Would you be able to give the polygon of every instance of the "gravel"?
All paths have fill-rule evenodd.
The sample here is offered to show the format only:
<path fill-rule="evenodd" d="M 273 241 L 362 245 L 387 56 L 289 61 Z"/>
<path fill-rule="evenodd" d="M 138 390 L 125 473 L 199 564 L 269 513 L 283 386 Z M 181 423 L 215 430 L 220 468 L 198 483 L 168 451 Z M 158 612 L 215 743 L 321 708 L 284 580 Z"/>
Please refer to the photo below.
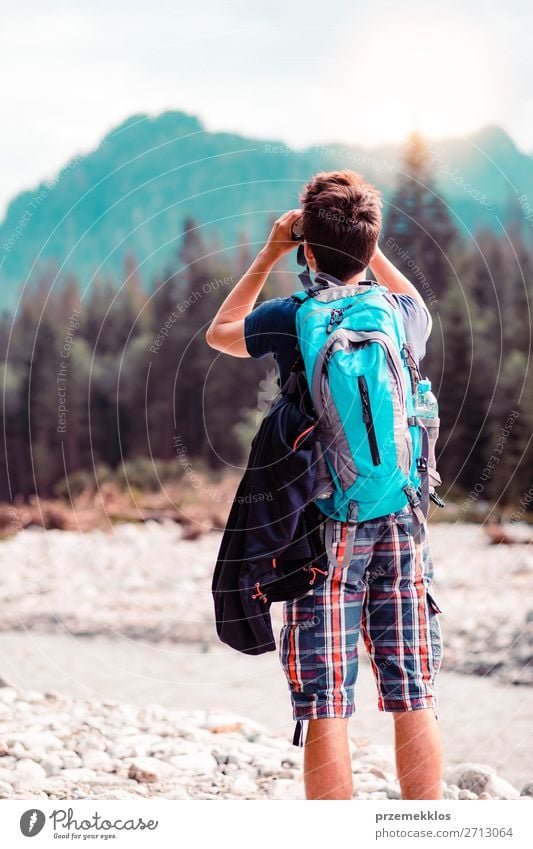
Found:
<path fill-rule="evenodd" d="M 6 685 L 0 688 L 0 798 L 85 799 L 116 799 L 156 797 L 170 799 L 303 799 L 302 750 L 291 745 L 288 740 L 243 717 L 212 711 L 172 711 L 155 704 L 141 708 L 117 701 L 69 700 L 56 693 L 20 692 Z M 400 789 L 396 779 L 392 749 L 351 738 L 354 799 L 401 799 Z M 520 791 L 498 776 L 489 765 L 467 763 L 448 769 L 443 784 L 444 799 L 531 799 L 531 783 Z"/>

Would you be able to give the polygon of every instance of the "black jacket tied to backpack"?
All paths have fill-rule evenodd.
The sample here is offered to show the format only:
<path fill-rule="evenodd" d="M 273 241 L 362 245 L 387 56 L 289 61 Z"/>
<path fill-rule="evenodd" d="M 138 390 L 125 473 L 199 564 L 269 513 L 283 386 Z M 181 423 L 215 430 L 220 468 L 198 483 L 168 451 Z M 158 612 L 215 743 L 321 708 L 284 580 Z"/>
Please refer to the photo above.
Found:
<path fill-rule="evenodd" d="M 327 578 L 328 561 L 323 542 L 323 525 L 326 519 L 313 502 L 317 480 L 317 459 L 314 415 L 303 372 L 292 372 L 280 396 L 263 420 L 253 440 L 246 470 L 237 490 L 220 546 L 212 583 L 217 632 L 221 641 L 246 654 L 254 655 L 276 650 L 270 615 L 270 603 L 300 597 Z"/>

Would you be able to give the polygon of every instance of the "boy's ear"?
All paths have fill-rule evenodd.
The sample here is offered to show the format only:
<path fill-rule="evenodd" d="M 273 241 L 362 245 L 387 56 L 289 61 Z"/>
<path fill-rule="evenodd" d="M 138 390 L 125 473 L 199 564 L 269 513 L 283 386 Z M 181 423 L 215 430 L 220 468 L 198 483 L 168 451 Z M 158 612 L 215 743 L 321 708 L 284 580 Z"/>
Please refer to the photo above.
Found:
<path fill-rule="evenodd" d="M 311 270 L 316 271 L 316 261 L 312 249 L 308 243 L 305 240 L 303 244 L 304 248 L 304 252 L 306 260 Z"/>

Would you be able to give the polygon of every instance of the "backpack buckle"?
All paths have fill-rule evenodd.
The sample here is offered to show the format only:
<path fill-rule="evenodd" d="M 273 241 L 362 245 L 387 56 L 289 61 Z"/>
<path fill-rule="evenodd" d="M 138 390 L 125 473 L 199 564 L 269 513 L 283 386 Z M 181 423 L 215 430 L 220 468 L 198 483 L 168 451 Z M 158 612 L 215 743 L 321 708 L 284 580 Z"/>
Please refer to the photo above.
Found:
<path fill-rule="evenodd" d="M 347 523 L 357 523 L 358 517 L 359 507 L 358 502 L 350 500 L 347 515 Z"/>
<path fill-rule="evenodd" d="M 430 500 L 438 506 L 438 507 L 443 508 L 446 506 L 444 500 L 440 498 L 440 496 L 436 493 L 434 489 L 430 490 L 429 497 Z"/>
<path fill-rule="evenodd" d="M 403 489 L 408 499 L 410 506 L 414 508 L 418 507 L 421 503 L 416 491 L 412 486 L 407 486 Z"/>
<path fill-rule="evenodd" d="M 426 457 L 422 456 L 417 458 L 416 465 L 418 472 L 423 474 L 427 473 L 428 469 L 428 462 Z"/>
<path fill-rule="evenodd" d="M 322 291 L 327 288 L 327 285 L 319 284 L 316 283 L 306 288 L 306 292 L 309 297 L 314 297 Z M 299 275 L 300 277 L 303 275 Z"/>

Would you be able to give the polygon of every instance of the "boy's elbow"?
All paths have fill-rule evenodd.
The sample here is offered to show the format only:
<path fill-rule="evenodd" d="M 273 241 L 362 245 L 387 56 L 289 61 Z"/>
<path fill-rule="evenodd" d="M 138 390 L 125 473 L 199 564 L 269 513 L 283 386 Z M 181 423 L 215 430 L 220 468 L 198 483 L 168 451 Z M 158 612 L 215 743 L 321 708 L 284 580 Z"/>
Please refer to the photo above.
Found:
<path fill-rule="evenodd" d="M 426 314 L 427 320 L 426 334 L 426 338 L 430 338 L 429 337 L 432 331 L 433 325 L 433 321 L 432 316 L 429 310 L 425 304 L 424 305 L 424 309 Z"/>
<path fill-rule="evenodd" d="M 212 348 L 216 349 L 215 334 L 214 327 L 210 326 L 207 331 L 205 335 L 205 338 L 208 345 Z"/>

